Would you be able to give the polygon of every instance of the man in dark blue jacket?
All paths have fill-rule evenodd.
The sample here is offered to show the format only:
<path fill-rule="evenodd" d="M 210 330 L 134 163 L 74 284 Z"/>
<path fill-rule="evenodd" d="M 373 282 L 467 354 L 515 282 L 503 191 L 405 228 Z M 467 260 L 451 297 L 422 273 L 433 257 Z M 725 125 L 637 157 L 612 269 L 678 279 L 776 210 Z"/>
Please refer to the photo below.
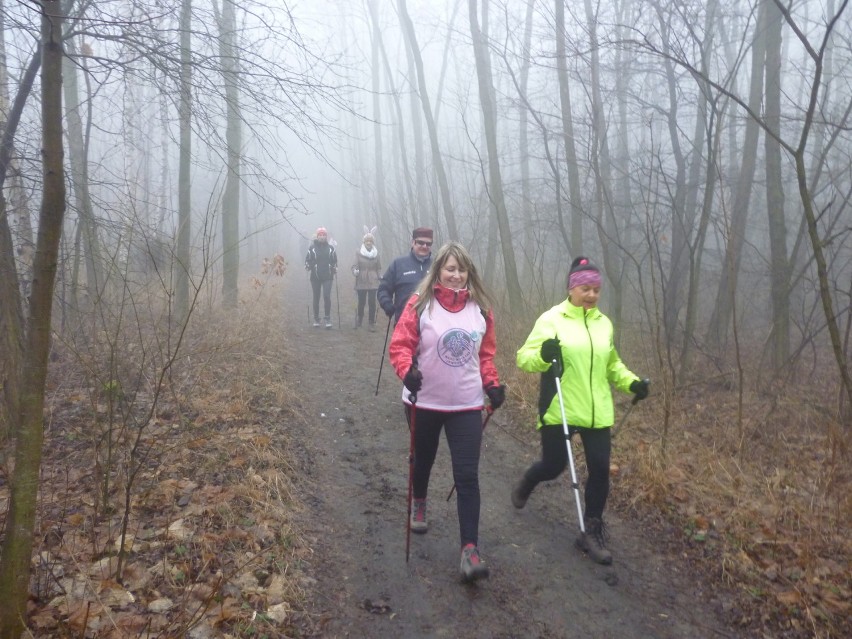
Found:
<path fill-rule="evenodd" d="M 324 319 L 326 328 L 331 330 L 331 292 L 332 282 L 337 270 L 337 257 L 334 247 L 329 243 L 327 230 L 323 227 L 319 227 L 316 232 L 315 238 L 307 253 L 305 261 L 305 268 L 310 274 L 310 279 L 313 291 L 313 299 L 314 327 L 320 327 L 319 310 L 319 301 L 322 294 L 324 306 Z"/>
<path fill-rule="evenodd" d="M 398 320 L 407 300 L 430 269 L 432 260 L 431 249 L 433 241 L 433 229 L 424 227 L 418 227 L 413 230 L 411 248 L 409 254 L 396 258 L 390 265 L 380 281 L 377 293 L 377 301 L 388 317 L 394 316 L 394 323 Z"/>

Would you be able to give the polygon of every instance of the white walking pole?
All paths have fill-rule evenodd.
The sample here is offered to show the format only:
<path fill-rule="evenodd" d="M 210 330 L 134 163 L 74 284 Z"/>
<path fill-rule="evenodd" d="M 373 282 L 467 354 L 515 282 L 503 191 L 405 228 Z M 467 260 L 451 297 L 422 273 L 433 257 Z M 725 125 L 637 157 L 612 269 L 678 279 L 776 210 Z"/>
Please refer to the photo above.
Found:
<path fill-rule="evenodd" d="M 553 371 L 561 414 L 563 431 L 566 442 L 567 452 L 570 469 L 572 486 L 574 492 L 579 521 L 580 531 L 585 535 L 585 528 L 578 484 L 573 458 L 569 428 L 567 423 L 561 387 L 561 378 L 562 368 L 557 360 L 553 358 L 551 370 Z"/>

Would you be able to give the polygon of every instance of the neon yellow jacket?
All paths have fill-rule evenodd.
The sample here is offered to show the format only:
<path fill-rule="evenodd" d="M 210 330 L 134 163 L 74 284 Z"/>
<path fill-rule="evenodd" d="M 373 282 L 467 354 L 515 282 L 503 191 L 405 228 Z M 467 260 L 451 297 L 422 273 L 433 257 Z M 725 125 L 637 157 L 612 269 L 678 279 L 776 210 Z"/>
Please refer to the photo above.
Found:
<path fill-rule="evenodd" d="M 547 425 L 562 425 L 562 418 L 553 375 L 549 371 L 551 363 L 541 358 L 541 346 L 544 341 L 554 337 L 560 340 L 564 369 L 560 381 L 568 426 L 599 428 L 611 427 L 614 422 L 614 409 L 610 384 L 624 392 L 629 392 L 630 384 L 640 378 L 630 371 L 621 360 L 614 345 L 612 323 L 597 307 L 589 310 L 574 305 L 567 300 L 551 308 L 539 317 L 526 341 L 517 352 L 516 361 L 519 368 L 525 371 L 542 373 L 538 411 L 539 417 L 537 428 Z"/>

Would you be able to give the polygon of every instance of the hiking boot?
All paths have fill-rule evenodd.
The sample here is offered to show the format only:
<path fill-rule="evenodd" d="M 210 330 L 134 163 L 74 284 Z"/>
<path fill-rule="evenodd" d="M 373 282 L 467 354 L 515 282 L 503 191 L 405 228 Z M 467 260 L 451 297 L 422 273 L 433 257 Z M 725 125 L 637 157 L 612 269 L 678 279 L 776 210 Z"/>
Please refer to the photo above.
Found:
<path fill-rule="evenodd" d="M 319 319 L 315 319 L 313 323 L 313 327 L 317 328 L 321 326 Z"/>
<path fill-rule="evenodd" d="M 478 548 L 471 543 L 464 546 L 461 553 L 460 571 L 464 582 L 471 582 L 489 577 L 489 570 L 479 555 Z"/>
<path fill-rule="evenodd" d="M 330 318 L 325 318 L 325 328 L 327 329 L 331 329 L 333 326 L 331 321 Z"/>
<path fill-rule="evenodd" d="M 610 565 L 612 562 L 612 556 L 610 552 L 606 547 L 606 542 L 608 535 L 604 524 L 602 520 L 598 518 L 590 518 L 584 520 L 585 524 L 585 533 L 580 533 L 576 541 L 576 546 L 581 550 L 585 552 L 596 562 L 603 565 Z"/>
<path fill-rule="evenodd" d="M 426 518 L 427 502 L 426 498 L 420 499 L 415 499 L 413 500 L 412 511 L 410 521 L 410 527 L 412 532 L 419 534 L 423 534 L 427 532 L 428 528 L 428 523 Z"/>
<path fill-rule="evenodd" d="M 514 507 L 518 509 L 523 509 L 535 485 L 531 483 L 524 477 L 519 482 L 515 484 L 511 494 L 511 500 Z"/>

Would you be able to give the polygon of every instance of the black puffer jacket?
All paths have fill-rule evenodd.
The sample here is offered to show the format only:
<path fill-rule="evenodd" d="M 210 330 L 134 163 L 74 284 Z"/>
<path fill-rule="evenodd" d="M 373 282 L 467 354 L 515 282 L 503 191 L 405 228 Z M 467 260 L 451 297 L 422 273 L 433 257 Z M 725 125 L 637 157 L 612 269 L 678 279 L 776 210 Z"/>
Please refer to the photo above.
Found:
<path fill-rule="evenodd" d="M 337 269 L 337 257 L 335 249 L 329 244 L 318 240 L 314 240 L 312 245 L 308 250 L 305 261 L 305 268 L 310 271 L 310 276 L 312 280 L 324 281 L 332 279 Z"/>

